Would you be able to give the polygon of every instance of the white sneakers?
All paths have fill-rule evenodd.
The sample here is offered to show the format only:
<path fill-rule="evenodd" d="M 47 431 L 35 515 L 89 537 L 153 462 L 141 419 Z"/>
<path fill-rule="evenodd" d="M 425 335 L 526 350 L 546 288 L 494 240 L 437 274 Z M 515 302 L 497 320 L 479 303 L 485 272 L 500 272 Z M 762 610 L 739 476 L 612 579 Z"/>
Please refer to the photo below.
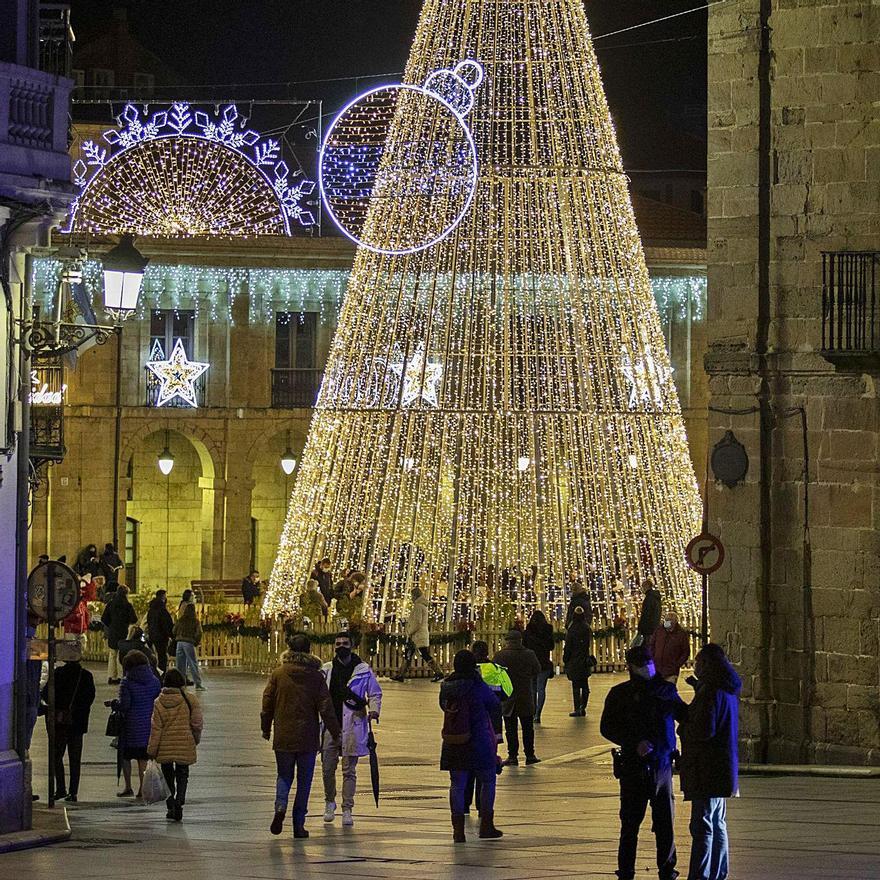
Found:
<path fill-rule="evenodd" d="M 334 821 L 336 812 L 336 802 L 327 802 L 325 808 L 323 819 L 325 823 L 331 823 Z M 351 809 L 343 808 L 342 815 L 342 826 L 349 827 L 353 827 L 354 823 Z"/>

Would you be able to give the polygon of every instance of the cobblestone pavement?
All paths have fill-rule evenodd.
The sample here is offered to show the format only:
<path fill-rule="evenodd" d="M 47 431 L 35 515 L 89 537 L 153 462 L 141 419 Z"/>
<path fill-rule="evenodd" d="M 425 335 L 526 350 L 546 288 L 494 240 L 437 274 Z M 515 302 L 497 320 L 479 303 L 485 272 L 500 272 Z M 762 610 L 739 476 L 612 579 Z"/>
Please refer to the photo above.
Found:
<path fill-rule="evenodd" d="M 564 677 L 550 681 L 544 721 L 536 736 L 541 765 L 505 770 L 499 784 L 496 823 L 506 834 L 500 842 L 479 842 L 474 819 L 469 822 L 469 843 L 456 846 L 451 843 L 445 775 L 438 770 L 440 714 L 436 703 L 437 686 L 426 682 L 384 683 L 386 698 L 378 736 L 384 793 L 378 811 L 369 792 L 369 770 L 362 765 L 353 829 L 324 824 L 319 766 L 312 791 L 309 841 L 293 841 L 289 823 L 281 838 L 269 835 L 274 786 L 274 764 L 270 747 L 259 737 L 258 714 L 262 679 L 242 674 L 215 671 L 207 676 L 204 698 L 206 729 L 191 781 L 184 823 L 166 823 L 163 806 L 144 806 L 116 798 L 114 753 L 103 735 L 105 711 L 100 702 L 112 696 L 109 686 L 101 686 L 85 750 L 80 802 L 68 810 L 74 838 L 65 844 L 0 856 L 3 876 L 20 880 L 55 878 L 167 878 L 171 880 L 230 880 L 234 878 L 320 878 L 331 876 L 382 878 L 500 878 L 613 878 L 617 838 L 617 792 L 610 768 L 609 746 L 598 735 L 598 713 L 613 676 L 595 676 L 588 718 L 568 719 L 568 685 Z M 729 803 L 732 842 L 732 880 L 834 878 L 838 880 L 876 880 L 880 875 L 880 779 L 866 780 L 746 777 L 742 782 L 742 797 Z M 689 806 L 678 800 L 676 826 L 680 862 L 686 864 L 689 848 L 687 821 Z M 35 776 L 45 799 L 45 731 L 40 727 L 34 740 Z M 646 819 L 639 861 L 639 878 L 657 876 L 651 860 L 652 839 Z"/>

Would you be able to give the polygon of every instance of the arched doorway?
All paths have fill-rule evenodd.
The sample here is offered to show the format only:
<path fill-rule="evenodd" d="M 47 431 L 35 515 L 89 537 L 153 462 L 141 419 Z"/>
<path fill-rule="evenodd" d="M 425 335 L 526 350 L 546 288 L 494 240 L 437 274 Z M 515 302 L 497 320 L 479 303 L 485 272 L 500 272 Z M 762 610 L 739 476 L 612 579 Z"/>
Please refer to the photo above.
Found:
<path fill-rule="evenodd" d="M 137 557 L 133 562 L 136 573 L 134 588 L 142 592 L 163 588 L 177 595 L 189 586 L 192 580 L 205 577 L 206 567 L 210 568 L 213 550 L 214 526 L 214 466 L 208 451 L 201 442 L 173 430 L 160 430 L 147 435 L 135 448 L 128 462 L 128 498 L 126 506 L 127 530 L 135 531 L 133 543 Z M 167 476 L 159 469 L 158 460 L 166 444 L 173 457 L 173 467 Z"/>
<path fill-rule="evenodd" d="M 258 446 L 254 459 L 252 475 L 253 483 L 251 509 L 251 564 L 267 579 L 274 563 L 280 535 L 284 524 L 289 499 L 296 475 L 296 470 L 288 476 L 281 467 L 281 458 L 289 448 L 299 463 L 305 439 L 304 430 L 291 429 L 290 433 L 286 430 L 267 437 Z"/>

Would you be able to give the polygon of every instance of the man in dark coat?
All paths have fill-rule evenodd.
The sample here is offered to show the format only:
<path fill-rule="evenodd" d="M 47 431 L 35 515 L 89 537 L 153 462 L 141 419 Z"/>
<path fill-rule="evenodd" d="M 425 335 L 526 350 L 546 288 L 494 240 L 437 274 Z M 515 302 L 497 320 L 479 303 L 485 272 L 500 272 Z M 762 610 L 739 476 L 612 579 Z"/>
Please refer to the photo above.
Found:
<path fill-rule="evenodd" d="M 498 706 L 498 697 L 491 687 L 484 682 L 478 670 L 476 657 L 471 651 L 462 650 L 455 655 L 453 673 L 445 679 L 441 686 L 439 698 L 440 706 L 444 711 L 444 726 L 440 768 L 450 772 L 450 802 L 454 842 L 465 842 L 466 793 L 470 779 L 475 778 L 480 784 L 479 789 L 480 837 L 491 839 L 503 836 L 494 826 L 494 806 L 497 765 L 496 746 L 492 717 Z M 467 721 L 467 730 L 454 730 L 456 717 Z"/>
<path fill-rule="evenodd" d="M 527 765 L 539 763 L 534 751 L 534 717 L 536 709 L 533 686 L 533 682 L 541 672 L 541 666 L 535 652 L 523 646 L 523 632 L 512 628 L 505 637 L 505 647 L 494 656 L 493 661 L 507 670 L 513 686 L 513 693 L 504 706 L 504 719 L 508 748 L 508 759 L 503 763 L 507 766 L 517 766 L 519 749 L 518 724 L 522 727 L 523 746 Z"/>
<path fill-rule="evenodd" d="M 689 707 L 687 720 L 678 728 L 682 741 L 681 784 L 685 799 L 691 801 L 690 827 L 692 842 L 689 876 L 690 880 L 725 880 L 729 870 L 728 841 L 726 822 L 726 799 L 738 793 L 738 717 L 741 680 L 719 645 L 709 643 L 701 649 L 695 660 L 695 671 L 697 678 L 695 697 Z"/>
<path fill-rule="evenodd" d="M 268 741 L 272 735 L 277 768 L 275 812 L 270 831 L 276 835 L 282 832 L 292 783 L 296 772 L 296 790 L 292 818 L 295 838 L 307 838 L 309 834 L 304 825 L 317 754 L 320 747 L 320 717 L 331 737 L 338 740 L 342 731 L 324 675 L 321 671 L 321 660 L 310 653 L 311 645 L 307 636 L 299 634 L 290 638 L 288 651 L 282 656 L 282 665 L 274 670 L 263 693 L 261 717 L 262 737 Z"/>
<path fill-rule="evenodd" d="M 648 641 L 660 624 L 661 617 L 662 601 L 661 595 L 650 578 L 646 578 L 641 585 L 644 596 L 641 612 L 637 628 L 637 644 L 642 644 Z"/>
<path fill-rule="evenodd" d="M 243 603 L 247 606 L 251 606 L 261 593 L 261 583 L 259 571 L 250 571 L 249 575 L 242 580 L 241 589 Z"/>
<path fill-rule="evenodd" d="M 167 671 L 168 659 L 168 646 L 173 634 L 174 621 L 170 613 L 167 609 L 167 591 L 159 589 L 148 606 L 147 621 L 147 634 L 149 641 L 156 653 L 158 668 L 163 672 Z"/>
<path fill-rule="evenodd" d="M 94 678 L 91 672 L 83 667 L 79 661 L 69 661 L 55 671 L 55 733 L 54 752 L 55 798 L 77 803 L 84 735 L 88 732 L 90 710 L 96 695 Z M 70 769 L 69 787 L 65 785 L 65 773 L 63 759 L 67 751 Z M 48 685 L 45 685 L 41 696 L 44 701 L 48 701 Z"/>
<path fill-rule="evenodd" d="M 120 641 L 127 638 L 129 626 L 137 622 L 137 615 L 132 605 L 128 599 L 128 588 L 121 584 L 105 607 L 101 618 L 109 648 L 108 661 L 108 684 L 119 684 L 121 677 L 120 662 L 118 656 L 118 645 Z"/>
<path fill-rule="evenodd" d="M 615 774 L 620 781 L 621 821 L 617 876 L 622 880 L 634 880 L 639 829 L 649 803 L 652 811 L 653 830 L 656 837 L 657 863 L 660 880 L 673 880 L 677 877 L 673 822 L 672 757 L 676 745 L 674 721 L 685 719 L 687 711 L 674 686 L 657 675 L 650 653 L 644 645 L 628 649 L 626 658 L 631 680 L 613 687 L 608 693 L 600 725 L 601 735 L 620 746 L 619 756 L 615 760 Z"/>

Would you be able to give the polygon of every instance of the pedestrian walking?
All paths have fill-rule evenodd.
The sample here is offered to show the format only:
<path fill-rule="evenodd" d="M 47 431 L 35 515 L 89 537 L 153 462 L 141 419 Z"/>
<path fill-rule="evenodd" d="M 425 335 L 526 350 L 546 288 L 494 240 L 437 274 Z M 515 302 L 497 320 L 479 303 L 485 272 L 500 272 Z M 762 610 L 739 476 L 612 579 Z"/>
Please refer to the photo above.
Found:
<path fill-rule="evenodd" d="M 633 646 L 645 644 L 655 632 L 661 621 L 662 598 L 652 579 L 646 578 L 642 583 L 643 600 L 636 635 Z"/>
<path fill-rule="evenodd" d="M 477 669 L 477 661 L 472 651 L 460 650 L 454 657 L 453 670 L 440 687 L 439 704 L 444 713 L 440 769 L 450 773 L 450 804 L 454 843 L 465 842 L 465 794 L 470 776 L 475 776 L 479 783 L 480 839 L 499 839 L 503 834 L 494 826 L 494 807 L 496 778 L 499 768 L 496 737 L 491 718 L 498 708 L 498 696 L 483 680 Z"/>
<path fill-rule="evenodd" d="M 173 634 L 174 621 L 167 607 L 167 590 L 160 589 L 156 591 L 154 598 L 150 601 L 147 614 L 147 636 L 156 654 L 158 667 L 163 673 L 167 670 L 168 662 L 168 647 Z"/>
<path fill-rule="evenodd" d="M 493 691 L 498 699 L 497 704 L 490 713 L 492 723 L 497 745 L 503 742 L 503 717 L 502 708 L 504 701 L 512 695 L 513 685 L 506 670 L 489 659 L 488 643 L 478 640 L 471 645 L 471 650 L 474 655 L 481 678 Z M 471 805 L 476 801 L 478 814 L 480 812 L 481 794 L 481 781 L 475 773 L 471 773 L 465 795 L 465 815 L 469 814 Z"/>
<path fill-rule="evenodd" d="M 542 712 L 546 699 L 546 691 L 547 683 L 555 674 L 552 653 L 555 646 L 555 640 L 553 628 L 542 611 L 536 609 L 532 614 L 525 629 L 523 641 L 524 646 L 535 653 L 539 661 L 541 670 L 535 679 L 534 688 L 534 698 L 536 706 L 534 718 L 534 724 L 540 725 Z"/>
<path fill-rule="evenodd" d="M 587 621 L 583 607 L 577 606 L 572 621 L 566 633 L 563 660 L 566 675 L 571 683 L 573 698 L 573 710 L 568 717 L 585 717 L 590 693 L 589 680 L 593 670 L 591 653 L 592 643 L 592 631 Z"/>
<path fill-rule="evenodd" d="M 63 799 L 69 802 L 77 802 L 81 771 L 81 763 L 84 737 L 88 730 L 90 711 L 96 695 L 94 678 L 91 672 L 82 666 L 79 660 L 66 662 L 61 668 L 56 670 L 54 679 L 55 695 L 55 732 L 53 760 L 55 779 L 55 800 Z M 64 757 L 67 752 L 69 767 L 69 786 L 65 782 Z M 48 700 L 48 684 L 43 688 L 41 696 L 44 702 Z M 47 726 L 50 720 L 46 715 Z"/>
<path fill-rule="evenodd" d="M 680 626 L 677 614 L 673 611 L 669 611 L 664 617 L 662 623 L 653 633 L 648 643 L 648 647 L 654 657 L 657 673 L 673 684 L 677 684 L 678 679 L 681 668 L 686 664 L 690 656 L 690 635 Z"/>
<path fill-rule="evenodd" d="M 400 682 L 405 681 L 415 655 L 418 652 L 423 660 L 434 672 L 433 682 L 440 682 L 444 677 L 444 673 L 433 657 L 430 652 L 429 613 L 428 597 L 424 595 L 419 587 L 414 587 L 411 592 L 412 602 L 410 613 L 405 626 L 405 633 L 407 640 L 404 657 L 404 664 L 391 679 Z"/>
<path fill-rule="evenodd" d="M 160 694 L 154 701 L 151 718 L 151 727 L 147 750 L 148 756 L 159 764 L 171 793 L 166 801 L 166 818 L 178 822 L 182 821 L 189 779 L 190 767 L 197 762 L 197 749 L 203 730 L 204 722 L 202 709 L 197 697 L 186 693 L 186 679 L 178 669 L 171 669 L 164 675 Z"/>
<path fill-rule="evenodd" d="M 631 679 L 612 688 L 607 696 L 600 724 L 600 734 L 620 747 L 614 754 L 614 773 L 620 782 L 621 820 L 617 875 L 620 880 L 634 880 L 639 830 L 649 803 L 652 811 L 652 827 L 656 840 L 656 860 L 660 880 L 673 880 L 680 875 L 675 869 L 677 859 L 673 826 L 672 756 L 676 744 L 674 722 L 685 718 L 688 710 L 674 687 L 657 674 L 653 660 L 645 645 L 629 648 L 625 656 Z"/>
<path fill-rule="evenodd" d="M 378 723 L 381 709 L 382 690 L 372 668 L 353 652 L 353 640 L 350 633 L 343 632 L 336 635 L 334 659 L 321 667 L 333 702 L 334 712 L 342 730 L 341 738 L 333 736 L 326 728 L 322 729 L 322 769 L 325 803 L 324 821 L 328 823 L 334 821 L 336 809 L 336 771 L 341 758 L 343 780 L 342 825 L 348 827 L 354 824 L 352 815 L 356 788 L 358 759 L 369 754 L 368 741 L 371 721 Z"/>
<path fill-rule="evenodd" d="M 241 588 L 242 600 L 245 606 L 250 607 L 261 594 L 261 583 L 259 571 L 253 570 L 242 581 Z"/>
<path fill-rule="evenodd" d="M 176 650 L 175 665 L 184 675 L 187 679 L 191 676 L 197 690 L 205 690 L 200 671 L 197 656 L 197 650 L 202 638 L 202 626 L 196 615 L 195 604 L 187 603 L 183 607 L 179 617 L 173 628 L 173 635 L 176 641 Z"/>
<path fill-rule="evenodd" d="M 293 816 L 294 838 L 306 838 L 310 835 L 304 827 L 316 759 L 321 742 L 319 716 L 331 738 L 339 738 L 342 732 L 321 667 L 321 660 L 310 653 L 311 645 L 307 636 L 299 634 L 291 637 L 288 650 L 282 657 L 282 663 L 271 675 L 262 696 L 261 726 L 263 739 L 269 740 L 272 736 L 277 768 L 275 811 L 270 828 L 271 833 L 277 835 L 282 832 L 292 784 L 296 774 Z"/>
<path fill-rule="evenodd" d="M 688 880 L 726 880 L 729 873 L 729 850 L 726 820 L 726 799 L 738 795 L 738 717 L 741 680 L 720 646 L 710 642 L 700 650 L 695 659 L 696 693 L 689 707 L 687 719 L 679 728 L 682 745 L 680 765 L 680 778 L 685 800 L 691 801 L 690 828 L 692 843 Z"/>
<path fill-rule="evenodd" d="M 121 679 L 120 662 L 118 654 L 118 646 L 120 641 L 126 638 L 131 625 L 137 623 L 137 613 L 128 598 L 128 588 L 124 585 L 120 585 L 115 591 L 103 610 L 101 618 L 109 650 L 107 670 L 108 684 L 119 684 Z"/>
<path fill-rule="evenodd" d="M 580 578 L 573 573 L 573 580 L 570 581 L 571 589 L 571 596 L 567 610 L 565 624 L 567 629 L 571 624 L 574 618 L 575 610 L 579 607 L 583 609 L 586 616 L 586 621 L 589 625 L 592 620 L 592 609 L 590 593 Z"/>
<path fill-rule="evenodd" d="M 506 669 L 512 683 L 513 691 L 503 707 L 504 722 L 508 749 L 508 759 L 503 763 L 507 766 L 518 766 L 519 743 L 518 726 L 522 729 L 523 748 L 527 765 L 539 763 L 534 747 L 534 717 L 536 709 L 534 699 L 533 681 L 542 669 L 534 651 L 523 647 L 522 634 L 519 630 L 511 629 L 505 637 L 505 647 L 494 656 L 493 661 Z"/>
<path fill-rule="evenodd" d="M 123 674 L 118 697 L 118 708 L 123 718 L 122 733 L 118 746 L 122 751 L 122 769 L 125 787 L 117 796 L 122 797 L 134 795 L 141 799 L 143 778 L 148 758 L 147 751 L 150 736 L 153 704 L 161 689 L 161 683 L 154 673 L 146 656 L 138 650 L 132 650 L 127 654 L 123 663 Z M 137 762 L 139 786 L 136 795 L 132 788 L 132 760 Z"/>

